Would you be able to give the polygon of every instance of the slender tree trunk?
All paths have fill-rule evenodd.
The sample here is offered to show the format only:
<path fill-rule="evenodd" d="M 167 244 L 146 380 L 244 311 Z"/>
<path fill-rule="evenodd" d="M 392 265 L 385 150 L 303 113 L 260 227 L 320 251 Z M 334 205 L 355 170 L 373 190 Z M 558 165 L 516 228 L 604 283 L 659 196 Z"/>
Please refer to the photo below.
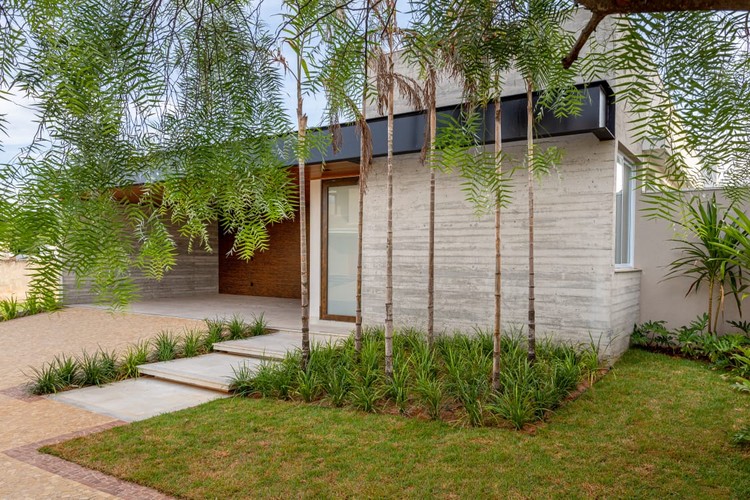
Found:
<path fill-rule="evenodd" d="M 369 21 L 369 0 L 366 6 L 364 56 L 364 82 L 362 96 L 361 110 L 360 153 L 359 176 L 358 185 L 359 189 L 358 210 L 358 228 L 357 261 L 356 302 L 355 337 L 355 353 L 360 354 L 362 347 L 362 287 L 363 255 L 363 234 L 364 200 L 366 189 L 366 177 L 369 165 L 369 152 L 371 148 L 366 144 L 366 140 L 371 140 L 370 135 L 365 133 L 367 104 L 368 72 L 368 51 Z"/>
<path fill-rule="evenodd" d="M 714 332 L 718 331 L 718 326 L 720 314 L 723 309 L 724 305 L 725 291 L 723 282 L 719 284 L 719 295 L 714 317 L 714 326 L 713 328 Z"/>
<path fill-rule="evenodd" d="M 386 247 L 386 287 L 385 310 L 386 315 L 385 322 L 385 375 L 390 379 L 393 375 L 393 266 L 393 139 L 394 117 L 394 31 L 396 0 L 390 2 L 388 34 L 388 105 L 387 128 L 387 224 Z"/>
<path fill-rule="evenodd" d="M 494 314 L 493 349 L 492 387 L 496 391 L 500 391 L 501 349 L 502 292 L 502 267 L 501 244 L 501 201 L 498 195 L 495 201 L 495 249 Z M 502 163 L 501 158 L 502 148 L 501 100 L 499 94 L 495 101 L 494 122 L 495 120 L 494 148 L 495 166 L 498 179 L 502 178 Z"/>
<path fill-rule="evenodd" d="M 432 349 L 434 344 L 434 287 L 435 257 L 435 198 L 436 178 L 434 166 L 434 156 L 435 152 L 434 148 L 436 136 L 436 124 L 435 79 L 434 70 L 431 69 L 431 73 L 429 77 L 431 88 L 430 92 L 429 113 L 428 117 L 429 121 L 429 141 L 428 158 L 430 173 L 429 207 L 428 230 L 428 296 L 427 339 L 429 348 Z"/>
<path fill-rule="evenodd" d="M 714 332 L 712 325 L 713 311 L 714 285 L 714 281 L 712 278 L 709 282 L 708 299 L 708 328 L 710 334 Z"/>
<path fill-rule="evenodd" d="M 304 146 L 307 124 L 307 117 L 303 112 L 303 99 L 301 83 L 302 74 L 301 57 L 297 59 L 297 103 L 298 137 L 300 151 L 298 159 L 299 194 L 300 240 L 301 282 L 301 311 L 302 353 L 302 364 L 306 368 L 310 355 L 309 322 L 309 287 L 308 264 L 307 229 L 306 198 L 306 184 Z"/>
<path fill-rule="evenodd" d="M 362 347 L 362 277 L 363 255 L 363 224 L 364 210 L 365 180 L 364 175 L 366 167 L 364 156 L 364 143 L 360 149 L 361 155 L 360 164 L 358 214 L 358 232 L 357 255 L 357 272 L 356 295 L 355 346 L 355 352 L 360 354 Z M 365 120 L 365 100 L 363 97 L 362 116 L 363 123 Z M 361 136 L 361 143 L 365 139 Z"/>
<path fill-rule="evenodd" d="M 535 340 L 536 334 L 535 299 L 534 234 L 534 173 L 533 169 L 534 155 L 533 128 L 533 83 L 531 79 L 527 79 L 527 145 L 528 189 L 528 212 L 529 234 L 529 273 L 528 277 L 529 281 L 528 300 L 528 358 L 530 362 L 534 362 L 536 358 Z"/>

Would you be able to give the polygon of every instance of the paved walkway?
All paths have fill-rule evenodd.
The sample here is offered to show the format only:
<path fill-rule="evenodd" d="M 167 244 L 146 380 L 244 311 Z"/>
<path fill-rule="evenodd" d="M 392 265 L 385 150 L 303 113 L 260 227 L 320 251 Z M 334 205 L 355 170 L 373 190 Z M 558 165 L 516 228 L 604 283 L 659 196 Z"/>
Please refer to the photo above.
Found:
<path fill-rule="evenodd" d="M 151 337 L 163 329 L 178 331 L 185 327 L 191 328 L 201 325 L 199 321 L 132 314 L 118 314 L 93 309 L 72 308 L 51 314 L 44 314 L 0 323 L 0 498 L 159 498 L 159 493 L 35 452 L 42 445 L 124 423 L 111 417 L 93 413 L 45 398 L 27 396 L 23 386 L 28 380 L 24 373 L 31 366 L 38 366 L 63 352 L 78 354 L 84 349 L 92 351 L 98 348 L 122 350 L 124 346 L 143 338 Z"/>

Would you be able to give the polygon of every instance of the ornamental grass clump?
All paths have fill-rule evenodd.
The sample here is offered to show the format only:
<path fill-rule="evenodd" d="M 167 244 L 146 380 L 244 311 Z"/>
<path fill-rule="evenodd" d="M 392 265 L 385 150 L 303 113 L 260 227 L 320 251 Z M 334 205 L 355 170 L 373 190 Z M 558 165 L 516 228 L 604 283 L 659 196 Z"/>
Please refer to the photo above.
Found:
<path fill-rule="evenodd" d="M 182 356 L 186 358 L 193 357 L 204 353 L 204 334 L 200 330 L 196 330 L 187 330 L 182 337 L 181 342 L 181 348 Z"/>
<path fill-rule="evenodd" d="M 153 342 L 156 354 L 156 359 L 161 362 L 175 359 L 179 353 L 179 339 L 170 332 L 168 331 L 162 331 L 154 338 Z"/>
<path fill-rule="evenodd" d="M 362 411 L 396 413 L 414 417 L 449 421 L 470 426 L 503 425 L 519 428 L 543 418 L 557 407 L 586 381 L 592 381 L 599 368 L 597 346 L 575 346 L 543 340 L 537 344 L 537 361 L 533 364 L 528 361 L 525 339 L 517 332 L 502 339 L 503 366 L 500 391 L 492 391 L 491 381 L 493 341 L 490 333 L 479 331 L 469 335 L 459 333 L 438 338 L 431 349 L 420 331 L 411 329 L 400 332 L 394 337 L 393 376 L 384 377 L 384 331 L 378 328 L 364 331 L 360 353 L 356 351 L 353 337 L 334 344 L 312 345 L 308 364 L 303 369 L 300 352 L 291 353 L 283 361 L 266 363 L 255 372 L 237 372 L 233 388 L 236 394 L 294 400 L 337 407 L 348 406 Z"/>

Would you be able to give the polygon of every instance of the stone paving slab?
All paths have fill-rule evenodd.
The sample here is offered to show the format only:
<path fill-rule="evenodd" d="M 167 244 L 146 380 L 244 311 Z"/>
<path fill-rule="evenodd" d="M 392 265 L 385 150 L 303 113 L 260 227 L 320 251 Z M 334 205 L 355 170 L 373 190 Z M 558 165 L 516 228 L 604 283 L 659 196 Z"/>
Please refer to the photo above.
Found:
<path fill-rule="evenodd" d="M 252 370 L 256 369 L 265 361 L 255 358 L 248 358 L 226 354 L 212 353 L 191 358 L 185 358 L 171 361 L 147 364 L 138 367 L 141 374 L 152 376 L 157 378 L 196 386 L 217 391 L 228 392 L 230 384 L 234 377 L 236 371 L 245 366 Z"/>
<path fill-rule="evenodd" d="M 94 386 L 76 389 L 48 396 L 52 400 L 64 403 L 96 413 L 106 415 L 127 422 L 142 420 L 161 414 L 181 410 L 227 396 L 216 391 L 148 378 L 139 378 L 126 380 L 99 387 Z"/>
<path fill-rule="evenodd" d="M 275 333 L 238 340 L 221 342 L 214 344 L 214 351 L 226 352 L 239 355 L 269 359 L 283 359 L 289 353 L 301 348 L 301 334 L 297 332 L 282 331 Z M 330 343 L 334 344 L 345 340 L 349 335 L 310 333 L 311 344 L 319 344 L 324 345 Z"/>

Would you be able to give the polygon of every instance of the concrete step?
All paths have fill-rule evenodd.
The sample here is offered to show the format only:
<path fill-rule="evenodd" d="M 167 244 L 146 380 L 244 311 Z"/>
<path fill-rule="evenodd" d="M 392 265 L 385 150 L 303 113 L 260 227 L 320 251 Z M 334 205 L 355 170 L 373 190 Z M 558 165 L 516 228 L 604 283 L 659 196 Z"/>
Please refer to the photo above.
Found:
<path fill-rule="evenodd" d="M 257 370 L 262 363 L 268 362 L 258 358 L 238 356 L 222 353 L 211 353 L 191 358 L 186 358 L 170 361 L 141 365 L 137 368 L 142 375 L 146 375 L 161 379 L 213 390 L 228 393 L 231 382 L 235 375 L 235 371 L 246 365 L 250 370 Z"/>
<path fill-rule="evenodd" d="M 295 351 L 301 348 L 301 332 L 287 330 L 241 340 L 227 341 L 214 344 L 213 348 L 215 352 L 221 352 L 263 360 L 283 360 L 287 354 Z M 320 344 L 324 345 L 328 343 L 336 344 L 345 341 L 349 335 L 321 333 L 310 333 L 311 344 Z"/>
<path fill-rule="evenodd" d="M 199 405 L 216 399 L 228 397 L 228 395 L 215 391 L 147 377 L 129 379 L 99 387 L 95 386 L 81 388 L 46 396 L 50 399 L 128 422 L 141 420 L 165 413 L 172 412 Z"/>

